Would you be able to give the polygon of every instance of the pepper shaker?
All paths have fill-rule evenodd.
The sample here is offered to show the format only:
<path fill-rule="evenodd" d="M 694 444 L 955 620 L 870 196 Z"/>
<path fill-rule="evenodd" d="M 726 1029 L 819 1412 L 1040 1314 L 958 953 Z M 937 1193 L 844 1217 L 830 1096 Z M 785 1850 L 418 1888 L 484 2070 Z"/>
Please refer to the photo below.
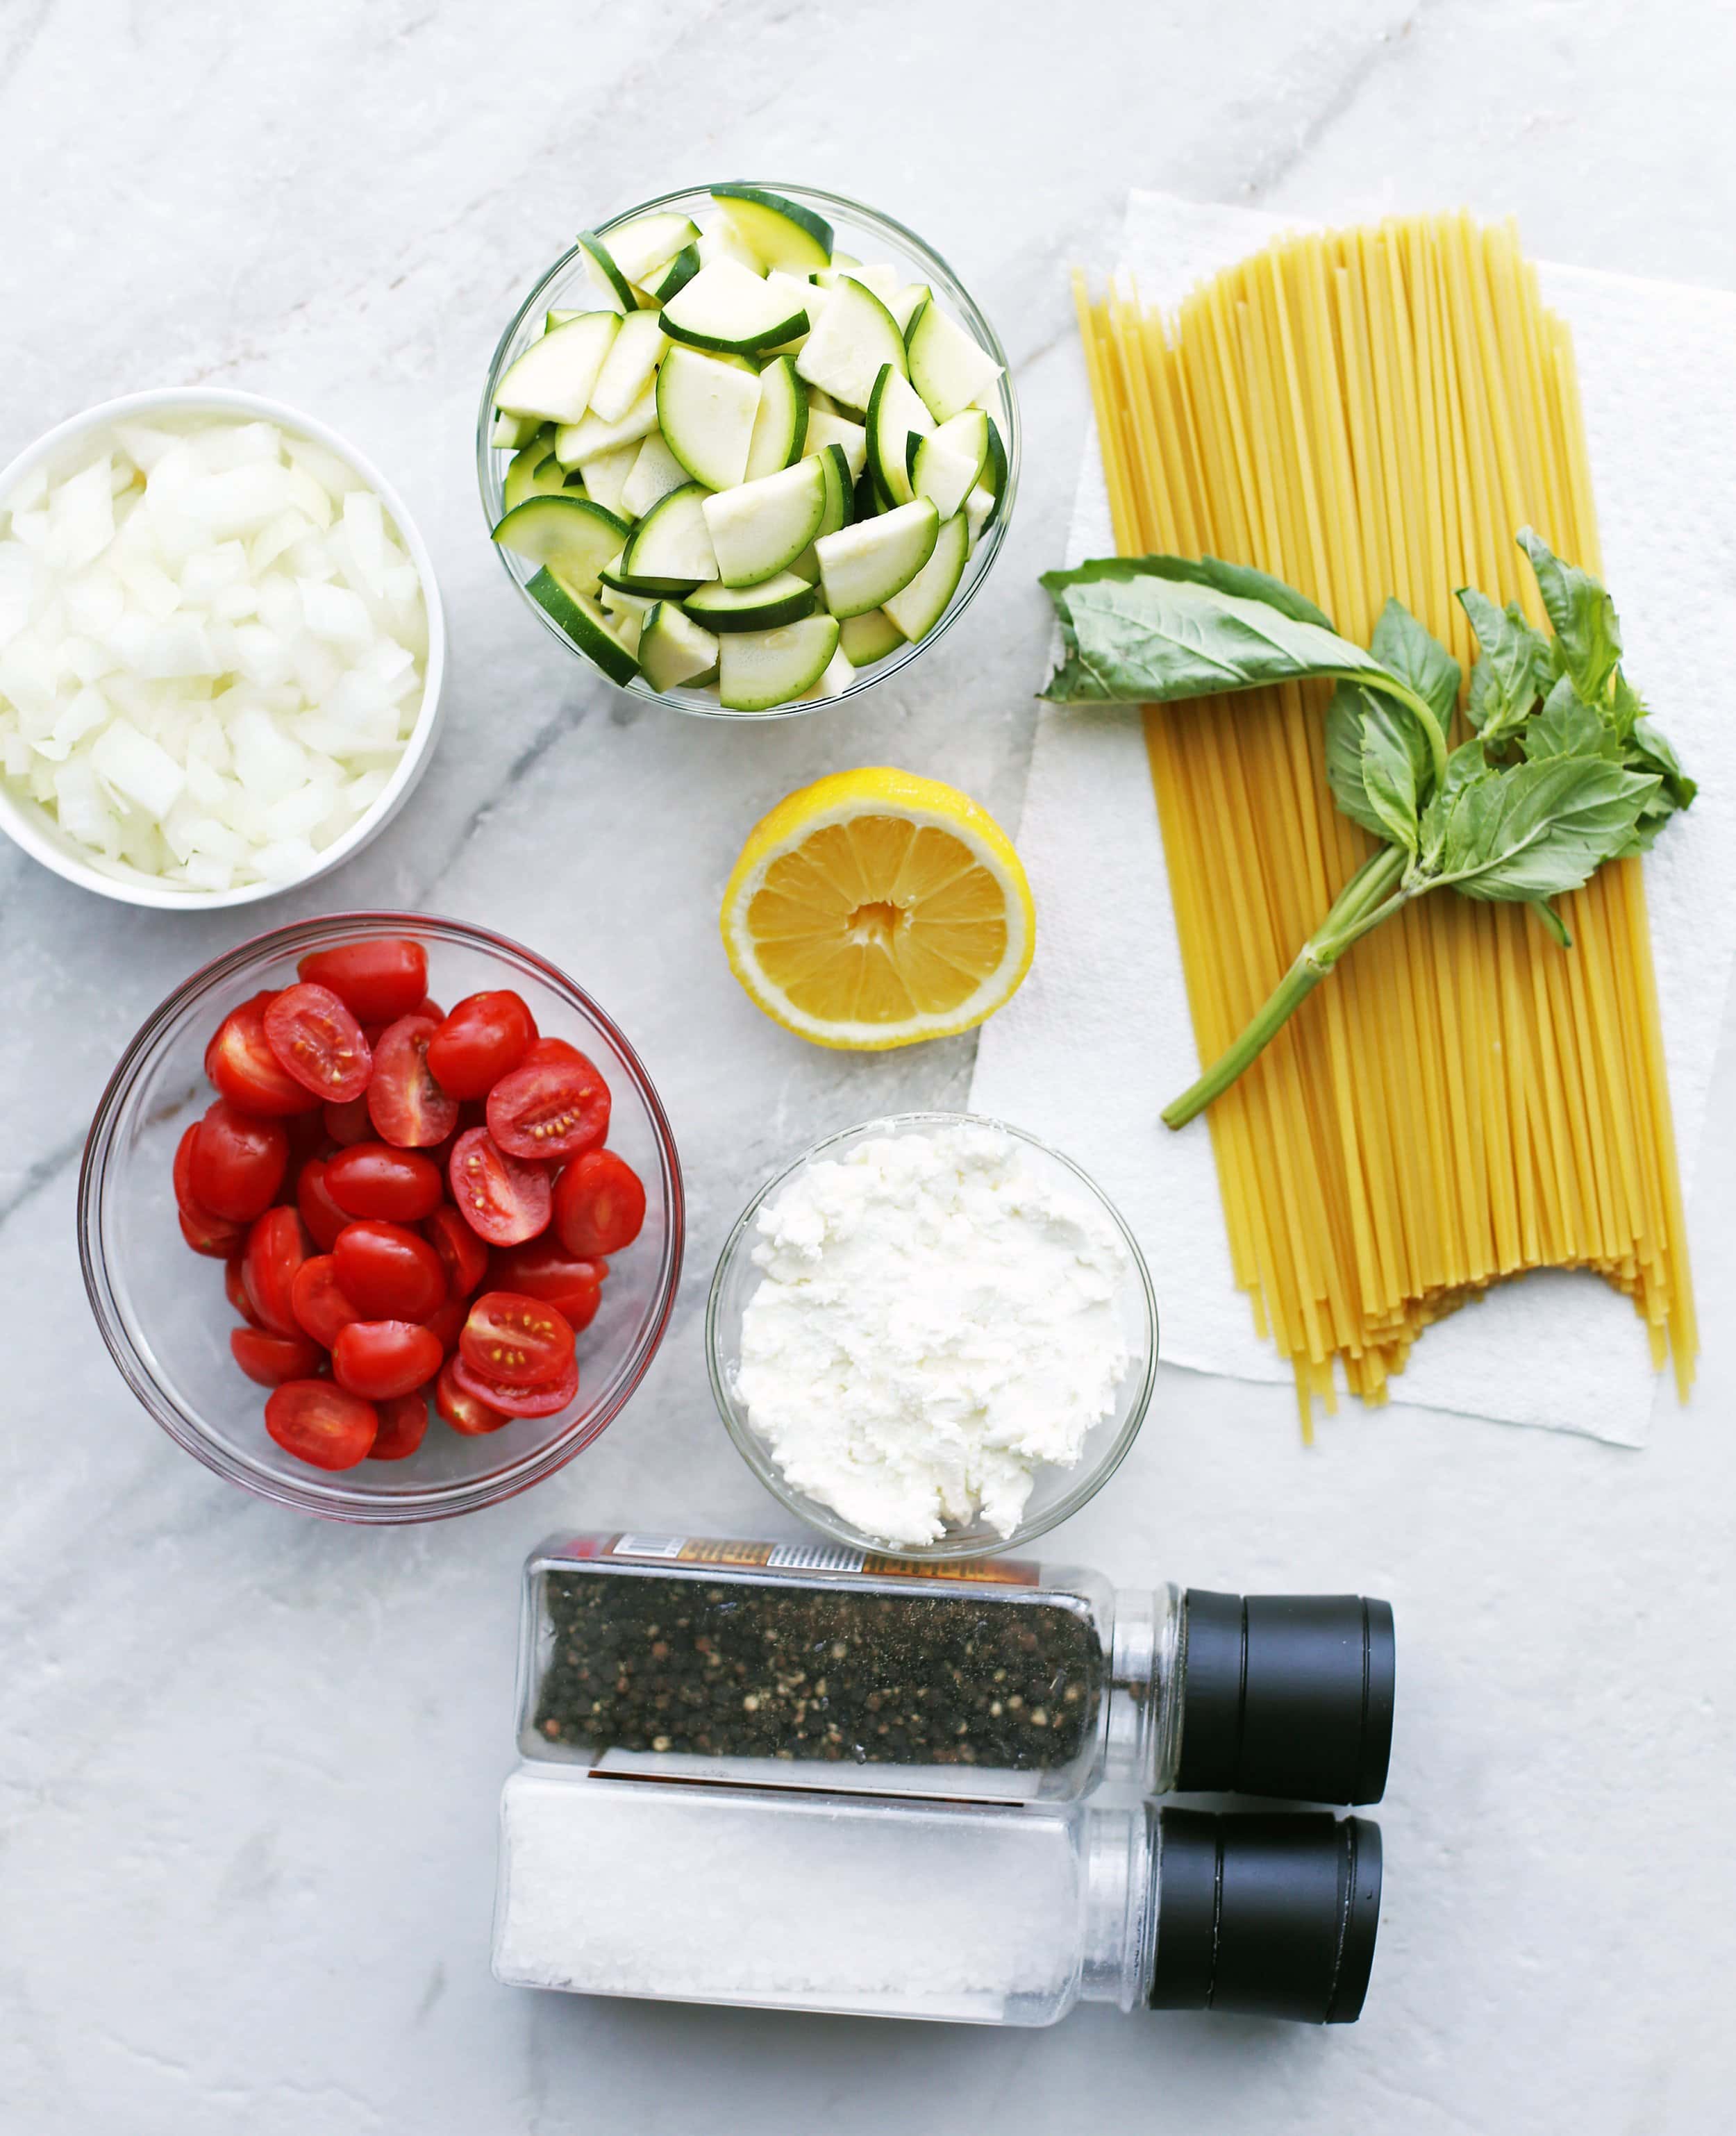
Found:
<path fill-rule="evenodd" d="M 526 1756 L 616 1774 L 1015 1803 L 1075 1801 L 1108 1781 L 1144 1793 L 1222 1791 L 1346 1805 L 1379 1801 L 1389 1765 L 1394 1682 L 1394 1626 L 1388 1604 L 1355 1595 L 1245 1597 L 1170 1585 L 1122 1590 L 1088 1569 L 997 1559 L 943 1566 L 815 1543 L 782 1544 L 619 1533 L 560 1538 L 532 1554 L 526 1568 L 520 1677 L 520 1746 Z"/>

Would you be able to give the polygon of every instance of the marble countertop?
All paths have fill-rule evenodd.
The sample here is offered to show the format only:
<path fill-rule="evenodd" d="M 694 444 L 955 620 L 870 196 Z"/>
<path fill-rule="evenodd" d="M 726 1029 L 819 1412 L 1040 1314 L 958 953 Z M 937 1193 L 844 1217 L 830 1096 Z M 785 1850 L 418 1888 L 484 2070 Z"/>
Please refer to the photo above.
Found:
<path fill-rule="evenodd" d="M 132 387 L 204 380 L 274 393 L 323 416 L 390 470 L 433 548 L 451 618 L 448 732 L 416 801 L 362 857 L 259 919 L 368 904 L 424 907 L 493 925 L 567 968 L 625 1025 L 665 1095 L 687 1168 L 691 1249 L 678 1313 L 645 1388 L 598 1447 L 533 1495 L 461 1522 L 397 1533 L 341 1530 L 258 1504 L 187 1461 L 131 1401 L 92 1331 L 72 1247 L 75 1178 L 85 1124 L 119 1047 L 169 987 L 251 925 L 104 904 L 0 852 L 0 1279 L 8 1396 L 0 1478 L 0 2124 L 22 2135 L 517 2135 L 584 2126 L 866 2132 L 905 2123 L 1364 2136 L 1574 2129 L 1578 2136 L 1696 2136 L 1726 2127 L 1732 2083 L 1729 1777 L 1736 1747 L 1736 1350 L 1719 1303 L 1736 1274 L 1736 1065 L 1726 1047 L 1693 1209 L 1708 1348 L 1700 1394 L 1643 1454 L 1406 1410 L 1345 1415 L 1304 1454 L 1287 1396 L 1172 1372 L 1118 1483 L 1055 1546 L 1128 1582 L 1364 1589 L 1395 1600 L 1402 1664 L 1381 1949 L 1363 2022 L 1331 2032 L 1084 2010 L 1048 2034 L 786 2018 L 508 1992 L 487 1974 L 496 1793 L 508 1765 L 519 1563 L 553 1528 L 637 1523 L 752 1534 L 774 1512 L 716 1425 L 703 1373 L 699 1308 L 718 1242 L 764 1173 L 816 1135 L 878 1112 L 963 1097 L 970 1041 L 857 1059 L 809 1050 L 759 1018 L 727 974 L 714 933 L 719 892 L 748 825 L 785 791 L 829 769 L 880 760 L 953 779 L 1016 828 L 1047 624 L 1034 576 L 1060 556 L 1087 410 L 1065 269 L 1107 262 L 1130 183 L 1334 218 L 1454 202 L 1518 217 L 1540 255 L 1726 286 L 1736 282 L 1736 16 L 1712 0 L 1234 0 L 1206 9 L 1102 0 L 1091 10 L 900 0 L 866 11 L 643 0 L 609 7 L 314 0 L 283 10 L 20 0 L 0 9 L 2 459 L 77 408 Z M 965 622 L 904 675 L 843 713 L 743 731 L 646 711 L 577 667 L 526 619 L 485 542 L 470 458 L 475 396 L 501 323 L 577 223 L 681 180 L 745 172 L 858 192 L 914 224 L 957 264 L 1012 349 L 1026 423 L 1026 477 L 1005 555 Z"/>

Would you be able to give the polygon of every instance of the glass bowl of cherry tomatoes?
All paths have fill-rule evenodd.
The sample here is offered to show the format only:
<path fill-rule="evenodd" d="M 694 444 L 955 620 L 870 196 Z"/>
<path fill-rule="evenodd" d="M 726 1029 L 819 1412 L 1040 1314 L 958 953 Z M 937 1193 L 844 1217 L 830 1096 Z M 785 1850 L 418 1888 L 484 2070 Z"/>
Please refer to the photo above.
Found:
<path fill-rule="evenodd" d="M 382 1525 L 449 1517 L 515 1495 L 563 1466 L 604 1430 L 641 1381 L 668 1325 L 685 1235 L 681 1176 L 667 1119 L 644 1067 L 616 1024 L 562 973 L 517 944 L 457 921 L 401 914 L 355 913 L 300 921 L 250 941 L 198 971 L 158 1008 L 127 1048 L 95 1113 L 80 1175 L 78 1222 L 85 1282 L 103 1338 L 137 1398 L 177 1442 L 217 1473 L 272 1501 L 334 1518 Z"/>

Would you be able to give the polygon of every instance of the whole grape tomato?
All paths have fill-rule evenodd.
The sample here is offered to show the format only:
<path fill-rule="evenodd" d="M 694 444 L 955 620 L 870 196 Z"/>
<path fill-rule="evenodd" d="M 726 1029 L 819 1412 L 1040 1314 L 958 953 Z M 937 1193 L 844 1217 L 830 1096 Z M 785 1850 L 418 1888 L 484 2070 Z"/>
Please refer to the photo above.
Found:
<path fill-rule="evenodd" d="M 238 1222 L 249 1222 L 272 1204 L 288 1167 L 289 1143 L 284 1128 L 276 1119 L 243 1114 L 221 1097 L 206 1109 L 191 1144 L 187 1171 L 191 1192 L 197 1204 L 215 1216 Z"/>
<path fill-rule="evenodd" d="M 324 1176 L 326 1188 L 332 1201 L 352 1218 L 381 1218 L 407 1224 L 433 1215 L 445 1200 L 445 1181 L 440 1167 L 429 1157 L 381 1142 L 364 1142 L 341 1149 L 327 1162 Z"/>
<path fill-rule="evenodd" d="M 439 1337 L 424 1326 L 401 1320 L 360 1320 L 340 1331 L 332 1350 L 333 1375 L 340 1386 L 371 1401 L 381 1401 L 409 1393 L 433 1378 L 440 1368 L 443 1353 Z"/>
<path fill-rule="evenodd" d="M 597 1149 L 578 1158 L 562 1172 L 554 1191 L 553 1220 L 555 1232 L 570 1253 L 586 1258 L 621 1251 L 639 1235 L 646 1212 L 646 1197 L 643 1184 L 630 1166 L 612 1151 Z"/>
<path fill-rule="evenodd" d="M 430 1039 L 427 1061 L 444 1090 L 460 1099 L 484 1099 L 497 1080 L 518 1066 L 538 1034 L 529 1007 L 516 993 L 506 989 L 475 993 L 459 1002 Z"/>
<path fill-rule="evenodd" d="M 363 1220 L 349 1224 L 338 1236 L 332 1252 L 337 1283 L 346 1296 L 365 1318 L 420 1320 L 432 1314 L 446 1297 L 446 1278 L 439 1255 L 424 1237 L 404 1226 L 381 1220 Z"/>
<path fill-rule="evenodd" d="M 405 938 L 378 938 L 311 953 L 300 959 L 297 968 L 301 980 L 316 983 L 335 993 L 361 1024 L 387 1024 L 416 1010 L 426 994 L 427 958 L 421 944 Z"/>

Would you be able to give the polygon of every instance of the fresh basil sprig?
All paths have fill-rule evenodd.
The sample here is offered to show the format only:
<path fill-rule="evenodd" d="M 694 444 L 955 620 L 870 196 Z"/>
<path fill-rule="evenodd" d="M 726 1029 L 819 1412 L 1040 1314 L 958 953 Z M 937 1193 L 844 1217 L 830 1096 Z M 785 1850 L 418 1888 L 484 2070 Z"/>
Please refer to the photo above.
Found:
<path fill-rule="evenodd" d="M 1323 611 L 1279 580 L 1213 557 L 1107 559 L 1044 575 L 1060 623 L 1064 657 L 1043 694 L 1059 703 L 1171 701 L 1293 680 L 1336 679 L 1324 733 L 1327 773 L 1337 805 L 1382 843 L 1346 886 L 1275 992 L 1230 1049 L 1162 1115 L 1172 1128 L 1186 1124 L 1235 1080 L 1354 942 L 1418 897 L 1447 886 L 1474 899 L 1530 904 L 1563 947 L 1570 939 L 1549 901 L 1583 884 L 1606 859 L 1646 850 L 1671 814 L 1690 805 L 1696 789 L 1621 670 L 1620 625 L 1606 589 L 1525 527 L 1517 536 L 1534 572 L 1552 634 L 1538 632 L 1515 603 L 1502 608 L 1472 588 L 1457 593 L 1479 644 L 1464 708 L 1472 740 L 1447 747 L 1462 674 L 1452 656 L 1397 600 L 1389 600 L 1366 651 L 1339 635 Z"/>

